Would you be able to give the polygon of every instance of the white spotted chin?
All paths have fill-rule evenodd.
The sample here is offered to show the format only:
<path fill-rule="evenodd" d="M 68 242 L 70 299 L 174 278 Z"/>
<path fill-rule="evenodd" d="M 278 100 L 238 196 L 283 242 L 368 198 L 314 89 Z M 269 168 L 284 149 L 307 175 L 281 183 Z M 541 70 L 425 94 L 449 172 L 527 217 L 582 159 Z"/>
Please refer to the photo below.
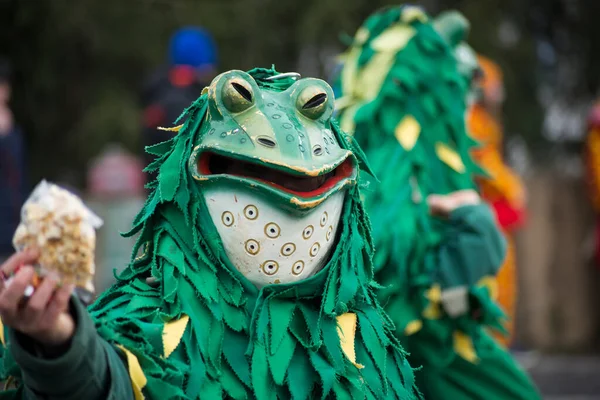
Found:
<path fill-rule="evenodd" d="M 208 210 L 220 236 L 225 251 L 232 264 L 251 282 L 259 288 L 271 284 L 289 283 L 306 279 L 322 269 L 328 260 L 333 247 L 344 202 L 345 192 L 336 193 L 305 215 L 297 215 L 270 205 L 261 198 L 238 188 L 206 188 L 204 194 Z"/>

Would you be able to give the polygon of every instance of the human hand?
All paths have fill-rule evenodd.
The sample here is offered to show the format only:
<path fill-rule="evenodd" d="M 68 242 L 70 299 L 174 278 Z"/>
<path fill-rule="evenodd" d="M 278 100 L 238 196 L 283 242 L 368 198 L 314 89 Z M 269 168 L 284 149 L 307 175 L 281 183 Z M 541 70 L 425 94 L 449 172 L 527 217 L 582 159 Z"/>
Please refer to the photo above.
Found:
<path fill-rule="evenodd" d="M 75 323 L 68 311 L 69 299 L 74 288 L 72 284 L 60 286 L 55 276 L 45 276 L 30 297 L 25 296 L 26 289 L 33 284 L 36 274 L 32 265 L 37 259 L 40 254 L 36 251 L 30 250 L 15 254 L 0 266 L 0 272 L 3 278 L 11 276 L 10 280 L 4 279 L 0 282 L 0 316 L 4 325 L 30 337 L 41 344 L 48 346 L 58 346 L 66 344 L 73 336 L 75 329 Z"/>
<path fill-rule="evenodd" d="M 456 209 L 463 206 L 479 204 L 481 200 L 480 197 L 476 191 L 471 189 L 467 189 L 453 192 L 447 195 L 432 195 L 428 196 L 427 201 L 431 214 L 437 216 L 447 217 Z"/>

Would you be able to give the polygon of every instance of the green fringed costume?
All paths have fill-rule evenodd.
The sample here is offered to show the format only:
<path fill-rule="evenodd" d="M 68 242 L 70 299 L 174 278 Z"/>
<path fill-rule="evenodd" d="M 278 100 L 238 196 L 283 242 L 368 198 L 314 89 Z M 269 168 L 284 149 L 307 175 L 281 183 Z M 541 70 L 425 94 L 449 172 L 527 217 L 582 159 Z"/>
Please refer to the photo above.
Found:
<path fill-rule="evenodd" d="M 494 302 L 495 276 L 504 256 L 505 244 L 489 209 L 484 205 L 461 206 L 446 219 L 431 217 L 426 198 L 432 194 L 448 194 L 459 190 L 476 188 L 472 176 L 484 173 L 472 160 L 470 152 L 476 142 L 467 135 L 465 125 L 466 102 L 476 65 L 470 62 L 469 50 L 463 42 L 469 26 L 458 13 L 450 13 L 433 22 L 420 8 L 402 6 L 385 9 L 370 16 L 356 34 L 348 50 L 342 57 L 344 63 L 336 86 L 341 93 L 337 100 L 342 130 L 352 133 L 365 152 L 373 172 L 380 182 L 371 184 L 364 192 L 367 209 L 373 227 L 376 279 L 383 287 L 378 293 L 380 301 L 395 324 L 397 336 L 409 354 L 410 365 L 424 367 L 416 375 L 418 385 L 426 399 L 538 399 L 539 395 L 530 380 L 509 355 L 487 333 L 488 328 L 502 330 L 503 313 Z"/>
<path fill-rule="evenodd" d="M 151 194 L 128 235 L 140 234 L 129 266 L 118 278 L 118 283 L 99 298 L 87 311 L 74 299 L 72 309 L 78 328 L 69 350 L 58 358 L 48 359 L 35 354 L 36 344 L 10 329 L 5 329 L 4 377 L 12 388 L 0 398 L 34 398 L 35 393 L 47 395 L 49 399 L 261 399 L 420 399 L 409 364 L 374 293 L 370 228 L 359 197 L 358 169 L 365 166 L 360 149 L 332 122 L 333 92 L 325 82 L 315 79 L 297 79 L 297 74 L 279 74 L 271 69 L 256 69 L 249 72 L 233 71 L 221 74 L 185 112 L 186 123 L 173 129 L 179 132 L 173 139 L 147 149 L 158 158 L 147 169 L 159 172 Z M 279 245 L 288 236 L 289 242 Z"/>

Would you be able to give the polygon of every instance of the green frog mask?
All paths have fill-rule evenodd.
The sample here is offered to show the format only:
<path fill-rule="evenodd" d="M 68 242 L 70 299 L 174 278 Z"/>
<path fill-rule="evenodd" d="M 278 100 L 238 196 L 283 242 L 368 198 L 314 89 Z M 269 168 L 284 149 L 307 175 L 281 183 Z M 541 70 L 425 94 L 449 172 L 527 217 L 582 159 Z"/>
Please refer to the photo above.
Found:
<path fill-rule="evenodd" d="M 190 158 L 189 167 L 192 175 L 201 186 L 209 213 L 222 241 L 225 251 L 232 264 L 249 280 L 259 288 L 268 284 L 288 283 L 304 279 L 319 271 L 327 261 L 334 243 L 347 187 L 355 184 L 357 172 L 356 160 L 351 151 L 341 148 L 330 128 L 334 104 L 333 92 L 327 83 L 318 79 L 300 79 L 283 91 L 260 88 L 252 76 L 242 71 L 229 71 L 215 78 L 208 89 L 207 121 L 200 133 L 200 138 Z M 271 81 L 276 81 L 280 77 L 275 75 Z M 290 73 L 281 75 L 288 79 Z"/>

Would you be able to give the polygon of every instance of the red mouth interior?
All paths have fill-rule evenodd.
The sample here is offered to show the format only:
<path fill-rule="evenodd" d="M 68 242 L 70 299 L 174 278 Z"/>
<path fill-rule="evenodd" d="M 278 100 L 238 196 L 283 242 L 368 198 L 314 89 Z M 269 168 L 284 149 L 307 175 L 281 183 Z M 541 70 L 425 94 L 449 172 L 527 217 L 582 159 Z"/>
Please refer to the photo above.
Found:
<path fill-rule="evenodd" d="M 354 166 L 349 158 L 332 171 L 326 174 L 315 176 L 302 176 L 294 175 L 265 166 L 220 155 L 215 153 L 205 152 L 200 157 L 198 163 L 198 169 L 199 173 L 206 176 L 223 174 L 252 179 L 264 183 L 281 191 L 305 198 L 310 198 L 319 196 L 331 189 L 342 180 L 350 177 L 354 170 Z"/>

